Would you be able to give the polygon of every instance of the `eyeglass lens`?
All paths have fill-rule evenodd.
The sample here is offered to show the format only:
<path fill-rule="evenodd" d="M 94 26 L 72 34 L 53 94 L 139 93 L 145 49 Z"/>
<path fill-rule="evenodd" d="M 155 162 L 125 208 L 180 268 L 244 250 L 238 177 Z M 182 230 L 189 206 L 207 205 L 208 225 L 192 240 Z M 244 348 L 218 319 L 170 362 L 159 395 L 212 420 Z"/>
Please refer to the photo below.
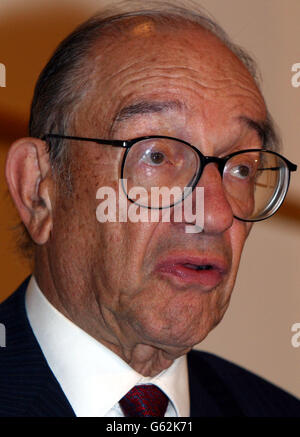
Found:
<path fill-rule="evenodd" d="M 198 154 L 194 149 L 186 144 L 176 140 L 163 138 L 150 138 L 136 143 L 129 149 L 124 165 L 122 178 L 127 180 L 127 197 L 139 205 L 154 208 L 163 208 L 171 206 L 181 201 L 187 193 L 183 188 L 194 186 L 198 174 L 201 169 L 202 164 Z M 278 156 L 267 151 L 254 151 L 233 155 L 226 163 L 223 173 L 223 185 L 225 194 L 235 217 L 245 220 L 260 220 L 268 217 L 274 213 L 280 205 L 287 191 L 289 179 L 289 171 L 284 160 Z M 136 187 L 143 187 L 142 194 L 139 190 L 139 198 L 130 198 Z"/>

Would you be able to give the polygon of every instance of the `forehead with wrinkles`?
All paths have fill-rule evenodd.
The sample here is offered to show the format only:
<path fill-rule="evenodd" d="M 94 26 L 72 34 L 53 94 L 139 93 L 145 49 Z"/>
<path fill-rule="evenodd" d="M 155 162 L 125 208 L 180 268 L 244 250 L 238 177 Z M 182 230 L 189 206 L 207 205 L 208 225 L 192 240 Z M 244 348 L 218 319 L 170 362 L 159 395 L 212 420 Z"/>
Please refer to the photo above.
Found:
<path fill-rule="evenodd" d="M 187 97 L 185 104 L 192 104 L 192 100 L 188 96 L 197 93 L 205 98 L 214 99 L 226 98 L 227 94 L 232 96 L 236 88 L 239 95 L 242 88 L 251 92 L 253 99 L 252 106 L 261 111 L 260 118 L 265 118 L 263 99 L 251 75 L 243 64 L 215 35 L 195 24 L 186 22 L 179 26 L 163 26 L 150 19 L 145 19 L 135 17 L 118 24 L 97 41 L 89 55 L 94 67 L 90 79 L 90 89 L 82 105 L 91 108 L 87 119 L 87 111 L 80 111 L 83 117 L 77 116 L 77 122 L 81 127 L 83 122 L 95 127 L 101 114 L 101 124 L 108 128 L 125 105 L 139 103 L 141 99 L 154 98 L 160 99 L 167 91 L 169 96 L 182 101 L 182 95 L 183 91 Z"/>

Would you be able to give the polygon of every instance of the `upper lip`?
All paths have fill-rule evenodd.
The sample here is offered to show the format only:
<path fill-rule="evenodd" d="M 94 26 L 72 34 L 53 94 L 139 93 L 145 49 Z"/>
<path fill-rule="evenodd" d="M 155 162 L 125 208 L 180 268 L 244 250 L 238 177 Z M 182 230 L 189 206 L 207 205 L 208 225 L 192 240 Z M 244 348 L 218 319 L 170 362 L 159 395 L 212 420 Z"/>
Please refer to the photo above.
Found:
<path fill-rule="evenodd" d="M 162 258 L 157 262 L 155 270 L 159 270 L 167 265 L 187 265 L 202 266 L 206 265 L 212 268 L 218 270 L 222 274 L 226 274 L 229 268 L 228 262 L 223 256 L 211 255 L 203 255 L 183 253 L 181 254 L 174 254 L 168 255 Z"/>

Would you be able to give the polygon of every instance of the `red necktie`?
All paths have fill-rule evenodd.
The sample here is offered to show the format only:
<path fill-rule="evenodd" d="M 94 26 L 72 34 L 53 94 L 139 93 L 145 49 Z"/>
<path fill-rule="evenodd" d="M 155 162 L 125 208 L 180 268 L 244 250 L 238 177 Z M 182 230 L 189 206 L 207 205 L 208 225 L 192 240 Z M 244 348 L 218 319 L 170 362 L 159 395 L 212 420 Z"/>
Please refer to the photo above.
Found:
<path fill-rule="evenodd" d="M 164 417 L 165 412 L 168 404 L 168 398 L 159 388 L 154 385 L 139 385 L 132 388 L 119 402 L 120 405 L 126 417 Z"/>

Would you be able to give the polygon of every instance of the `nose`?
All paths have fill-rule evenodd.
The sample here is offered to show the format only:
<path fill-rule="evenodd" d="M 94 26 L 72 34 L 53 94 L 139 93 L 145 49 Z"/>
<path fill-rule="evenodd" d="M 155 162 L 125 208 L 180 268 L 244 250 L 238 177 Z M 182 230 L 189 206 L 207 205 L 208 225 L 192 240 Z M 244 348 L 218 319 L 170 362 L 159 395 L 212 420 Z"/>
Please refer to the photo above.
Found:
<path fill-rule="evenodd" d="M 232 209 L 226 197 L 222 181 L 222 177 L 217 167 L 216 163 L 210 163 L 205 168 L 195 190 L 199 187 L 204 187 L 204 227 L 203 231 L 207 234 L 217 234 L 222 233 L 229 229 L 233 223 L 234 218 Z"/>

